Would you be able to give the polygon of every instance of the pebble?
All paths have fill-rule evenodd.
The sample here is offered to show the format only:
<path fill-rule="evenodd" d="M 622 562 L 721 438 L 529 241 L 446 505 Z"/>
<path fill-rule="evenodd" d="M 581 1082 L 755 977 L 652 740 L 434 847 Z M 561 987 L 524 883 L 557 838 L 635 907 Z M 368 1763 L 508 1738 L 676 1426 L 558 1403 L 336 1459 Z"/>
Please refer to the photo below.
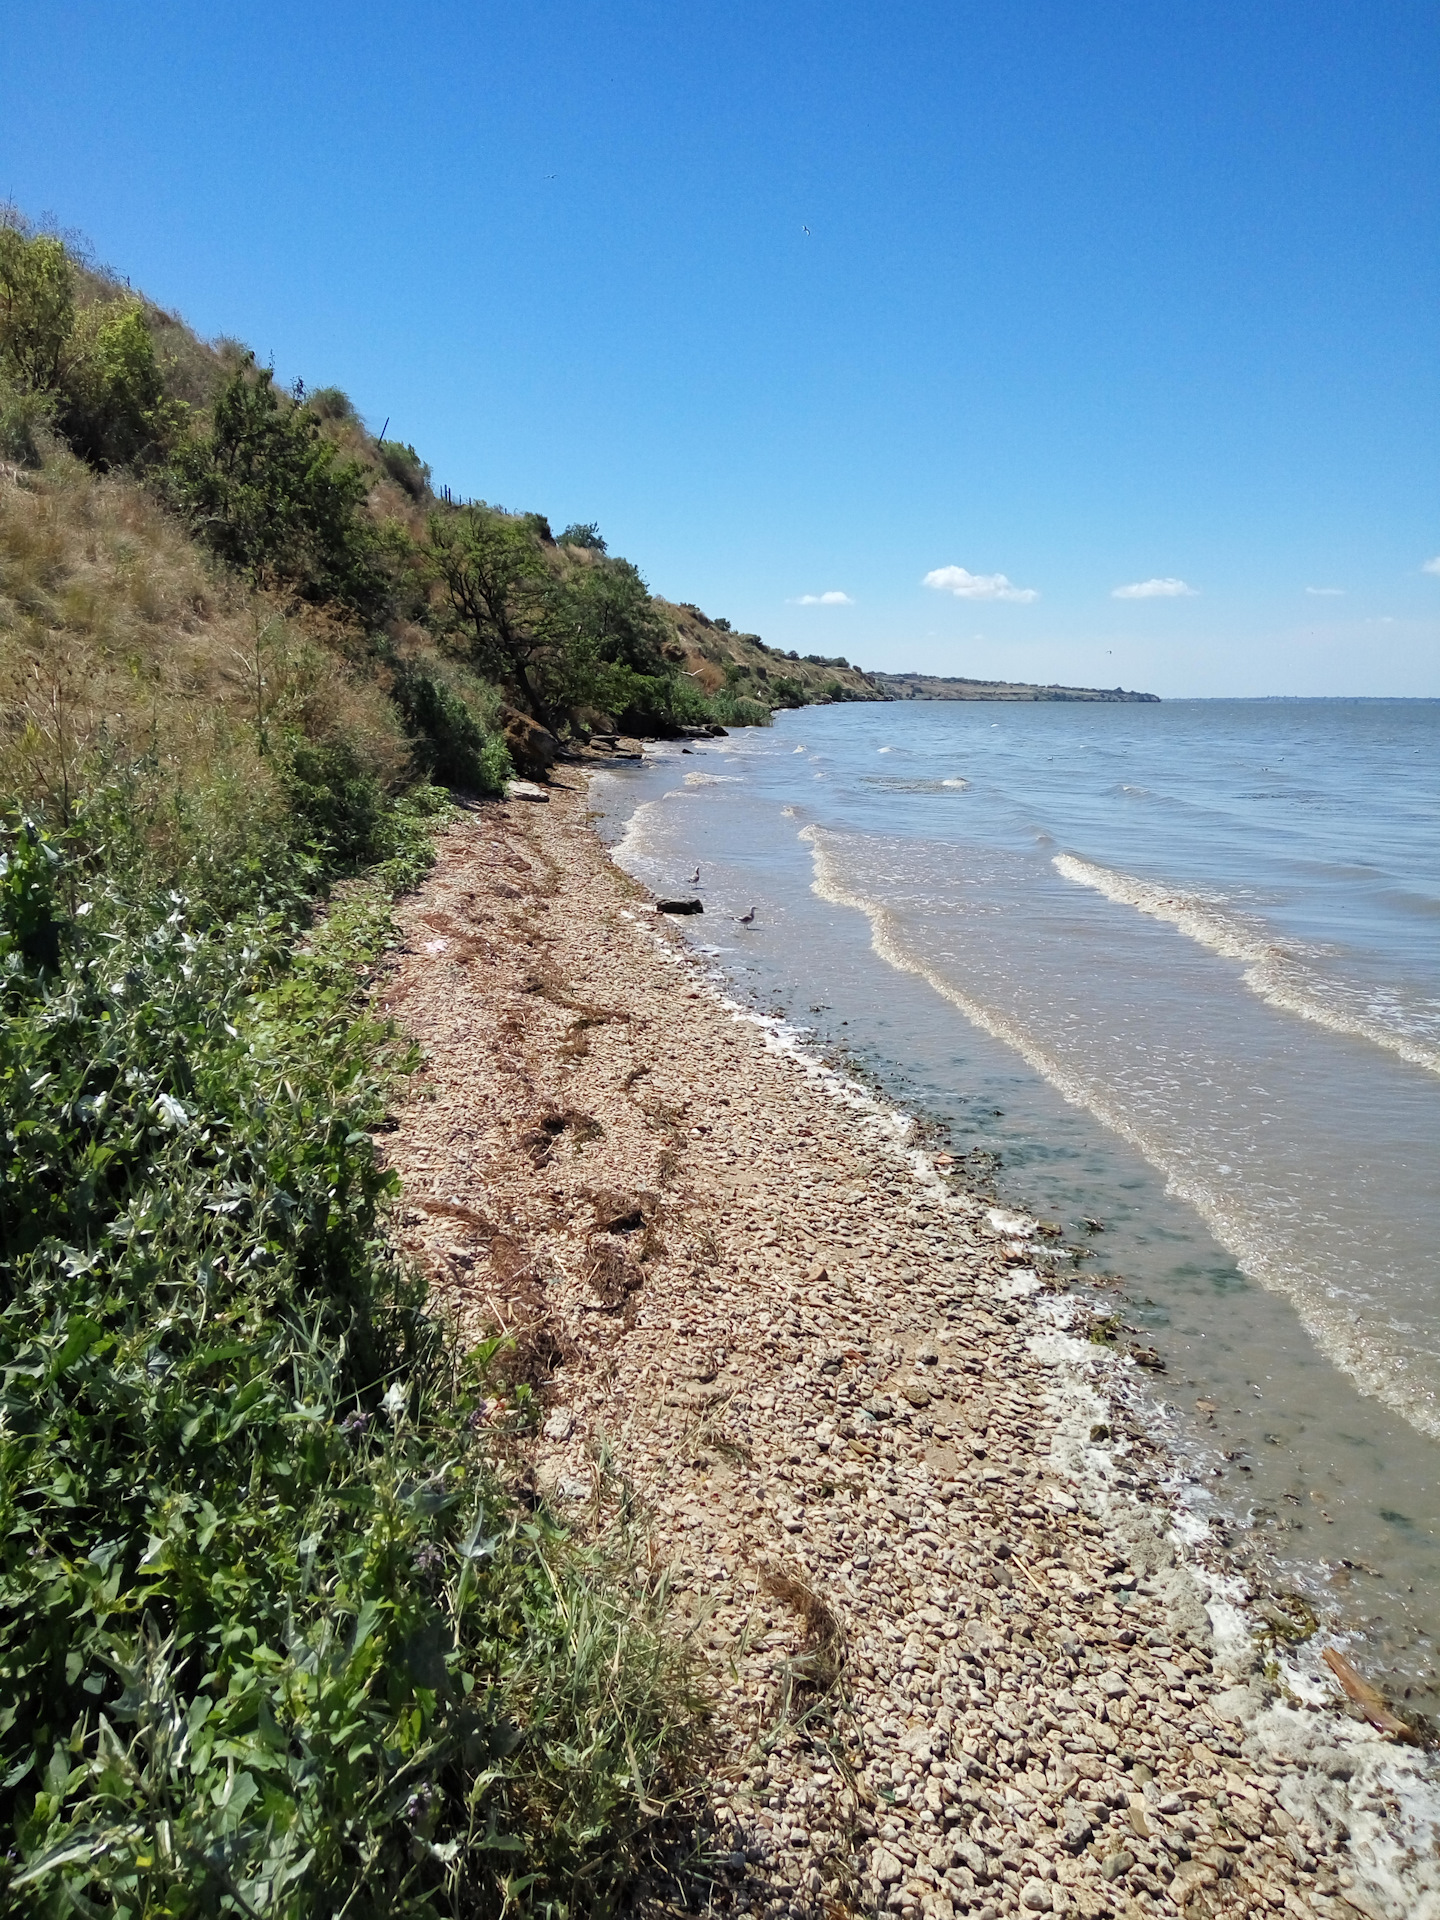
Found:
<path fill-rule="evenodd" d="M 1054 1375 L 1029 1345 L 1043 1330 L 1045 1240 L 1030 1220 L 956 1190 L 884 1109 L 778 1048 L 710 990 L 677 929 L 650 911 L 589 830 L 575 771 L 559 768 L 545 808 L 475 809 L 444 832 L 432 877 L 398 912 L 405 939 L 380 996 L 428 1060 L 416 1093 L 381 1146 L 402 1178 L 400 1240 L 471 1338 L 505 1325 L 545 1404 L 537 1465 L 580 1526 L 608 1527 L 622 1508 L 648 1514 L 652 1560 L 670 1565 L 679 1626 L 693 1629 L 714 1706 L 717 1847 L 741 1910 L 808 1917 L 883 1907 L 915 1920 L 1023 1912 L 1098 1915 L 1176 1910 L 1222 1920 L 1312 1901 L 1318 1876 L 1359 1869 L 1338 1831 L 1284 1837 L 1276 1793 L 1227 1720 L 1250 1676 L 1217 1672 L 1203 1604 L 1174 1564 L 1158 1461 L 1107 1382 L 1123 1361 L 1100 1348 L 1087 1361 L 1099 1407 L 1074 1427 Z M 1131 1484 L 1100 1519 L 1076 1475 L 1097 1424 Z"/>

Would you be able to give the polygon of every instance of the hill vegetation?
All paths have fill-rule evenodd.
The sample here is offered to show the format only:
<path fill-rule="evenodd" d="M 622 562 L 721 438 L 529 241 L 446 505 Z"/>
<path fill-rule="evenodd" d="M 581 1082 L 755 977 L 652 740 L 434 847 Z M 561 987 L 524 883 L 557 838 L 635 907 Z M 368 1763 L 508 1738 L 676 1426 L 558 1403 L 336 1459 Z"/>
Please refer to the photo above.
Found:
<path fill-rule="evenodd" d="M 498 794 L 515 758 L 601 722 L 654 731 L 770 717 L 743 674 L 707 689 L 685 670 L 669 613 L 597 533 L 438 494 L 412 446 L 373 437 L 337 389 L 285 391 L 236 343 L 208 345 L 61 241 L 9 217 L 0 234 L 0 1399 L 0 1907 L 44 1916 L 576 1914 L 605 1911 L 672 1837 L 701 1714 L 656 1581 L 620 1538 L 591 1547 L 515 1493 L 512 1454 L 534 1404 L 501 1344 L 464 1353 L 392 1248 L 392 1188 L 372 1140 L 413 1059 L 365 1004 L 364 984 L 393 936 L 388 901 L 422 874 L 451 789 Z"/>
<path fill-rule="evenodd" d="M 798 708 L 805 705 L 885 699 L 877 677 L 853 666 L 846 659 L 784 652 L 767 645 L 758 635 L 733 631 L 728 620 L 710 618 L 693 604 L 659 603 L 674 633 L 668 657 L 680 665 L 713 702 L 736 697 L 752 700 L 773 710 Z"/>

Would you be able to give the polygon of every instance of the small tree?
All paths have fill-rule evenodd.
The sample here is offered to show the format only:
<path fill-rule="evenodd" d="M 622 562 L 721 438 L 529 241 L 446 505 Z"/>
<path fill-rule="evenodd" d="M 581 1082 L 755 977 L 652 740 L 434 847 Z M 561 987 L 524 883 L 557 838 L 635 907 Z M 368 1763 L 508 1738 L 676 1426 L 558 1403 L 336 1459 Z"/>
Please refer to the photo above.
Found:
<path fill-rule="evenodd" d="M 576 569 L 556 592 L 556 614 L 563 631 L 584 640 L 599 663 L 625 666 L 642 675 L 665 675 L 671 671 L 662 651 L 672 634 L 656 609 L 645 581 L 630 561 L 607 559 L 593 566 Z"/>
<path fill-rule="evenodd" d="M 607 543 L 601 535 L 597 523 L 572 523 L 561 532 L 558 543 L 595 551 L 603 555 L 607 552 Z"/>
<path fill-rule="evenodd" d="M 384 609 L 388 586 L 374 533 L 360 511 L 367 492 L 364 468 L 341 458 L 308 409 L 275 392 L 272 372 L 255 368 L 252 353 L 227 381 L 216 400 L 210 435 L 182 446 L 172 460 L 167 489 L 173 502 L 223 561 L 265 587 L 290 586 L 304 599 L 337 604 L 376 620 Z"/>
<path fill-rule="evenodd" d="M 57 388 L 65 370 L 75 316 L 73 268 L 61 241 L 42 235 L 30 238 L 15 224 L 0 224 L 0 369 L 18 385 L 33 392 Z"/>
<path fill-rule="evenodd" d="M 65 378 L 58 423 L 77 453 L 95 465 L 106 467 L 158 458 L 180 429 L 184 409 L 167 401 L 153 341 L 137 302 L 125 301 L 95 307 L 82 314 L 73 331 L 73 359 Z"/>
<path fill-rule="evenodd" d="M 19 426 L 11 424 L 5 437 L 33 454 L 33 426 L 42 419 L 57 426 L 82 457 L 103 468 L 161 454 L 183 419 L 182 409 L 166 400 L 155 348 L 139 302 L 131 298 L 100 302 L 76 312 L 74 268 L 61 241 L 45 235 L 30 236 L 13 221 L 0 225 L 0 380 L 14 395 L 33 397 L 29 406 L 8 404 Z"/>
<path fill-rule="evenodd" d="M 554 608 L 553 580 L 534 535 L 527 527 L 478 506 L 466 506 L 450 514 L 432 514 L 429 523 L 429 556 L 434 575 L 444 590 L 467 651 L 480 671 L 514 687 L 530 714 L 548 728 L 555 726 L 550 690 L 561 639 Z"/>

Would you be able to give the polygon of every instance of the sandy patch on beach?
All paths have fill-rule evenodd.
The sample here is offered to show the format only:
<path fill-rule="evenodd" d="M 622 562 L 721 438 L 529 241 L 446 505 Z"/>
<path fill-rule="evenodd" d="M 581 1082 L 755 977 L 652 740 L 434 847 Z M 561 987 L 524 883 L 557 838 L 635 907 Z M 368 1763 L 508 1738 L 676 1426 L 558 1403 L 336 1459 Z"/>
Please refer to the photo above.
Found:
<path fill-rule="evenodd" d="M 1306 1736 L 1246 1737 L 1267 1700 L 1223 1574 L 1177 1551 L 1153 1453 L 1128 1410 L 1131 1363 L 1085 1341 L 1055 1276 L 1064 1264 L 1032 1223 L 951 1188 L 913 1127 L 731 1005 L 586 826 L 583 778 L 571 767 L 545 804 L 517 801 L 467 812 L 443 835 L 435 874 L 400 911 L 405 938 L 381 997 L 428 1058 L 386 1151 L 403 1178 L 402 1238 L 469 1331 L 511 1330 L 546 1406 L 530 1465 L 538 1491 L 586 1528 L 624 1508 L 643 1514 L 652 1553 L 674 1568 L 678 1618 L 693 1633 L 716 1706 L 714 1903 L 719 1911 L 960 1913 L 1397 1915 L 1393 1856 L 1366 1853 L 1363 1827 L 1330 1790 L 1370 1737 L 1351 1721 L 1317 1773 L 1309 1711 L 1280 1704 Z"/>

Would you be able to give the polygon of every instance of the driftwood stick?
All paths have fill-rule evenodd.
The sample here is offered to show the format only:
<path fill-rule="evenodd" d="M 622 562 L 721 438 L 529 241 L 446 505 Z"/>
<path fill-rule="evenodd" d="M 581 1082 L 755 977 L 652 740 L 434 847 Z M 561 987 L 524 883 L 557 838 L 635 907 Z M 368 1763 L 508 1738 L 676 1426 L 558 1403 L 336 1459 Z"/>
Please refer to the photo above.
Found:
<path fill-rule="evenodd" d="M 1395 1739 L 1412 1743 L 1418 1742 L 1416 1732 L 1390 1711 L 1380 1693 L 1361 1677 L 1353 1665 L 1335 1649 L 1328 1648 L 1323 1651 L 1322 1657 L 1336 1677 L 1344 1693 L 1360 1707 L 1373 1726 Z"/>
<path fill-rule="evenodd" d="M 1029 1583 L 1041 1597 L 1042 1599 L 1047 1597 L 1045 1589 L 1031 1571 L 1020 1558 L 1012 1553 L 1011 1558 Z"/>

